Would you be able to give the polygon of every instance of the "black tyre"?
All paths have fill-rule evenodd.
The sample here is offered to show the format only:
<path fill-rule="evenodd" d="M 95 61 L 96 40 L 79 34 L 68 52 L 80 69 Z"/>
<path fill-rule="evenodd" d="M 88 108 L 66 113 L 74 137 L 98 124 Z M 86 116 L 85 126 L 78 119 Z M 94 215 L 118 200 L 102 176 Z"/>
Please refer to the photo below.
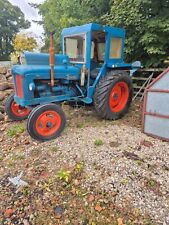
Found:
<path fill-rule="evenodd" d="M 125 71 L 110 71 L 108 74 L 101 79 L 96 87 L 95 93 L 94 96 L 94 104 L 97 114 L 102 118 L 110 120 L 115 120 L 120 118 L 126 114 L 131 103 L 133 94 L 132 80 L 129 76 Z"/>
<path fill-rule="evenodd" d="M 22 107 L 15 102 L 14 99 L 14 94 L 12 93 L 7 99 L 5 103 L 5 111 L 9 118 L 14 121 L 19 121 L 23 120 L 27 118 L 30 112 L 30 109 L 26 108 L 27 107 Z"/>
<path fill-rule="evenodd" d="M 63 130 L 66 124 L 66 120 L 65 115 L 62 109 L 59 105 L 54 104 L 50 103 L 52 104 L 46 104 L 38 106 L 32 110 L 28 118 L 27 125 L 27 130 L 31 137 L 39 141 L 47 141 L 55 138 L 59 136 Z"/>

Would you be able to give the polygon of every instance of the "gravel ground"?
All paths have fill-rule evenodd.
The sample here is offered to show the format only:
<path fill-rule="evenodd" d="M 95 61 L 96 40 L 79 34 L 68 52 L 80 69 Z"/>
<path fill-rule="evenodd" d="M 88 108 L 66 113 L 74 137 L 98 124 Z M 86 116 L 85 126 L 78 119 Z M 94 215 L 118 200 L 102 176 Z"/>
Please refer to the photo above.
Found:
<path fill-rule="evenodd" d="M 98 119 L 92 109 L 75 109 L 65 106 L 66 113 L 68 120 L 68 125 L 62 136 L 55 140 L 44 143 L 39 143 L 34 141 L 28 136 L 26 131 L 17 131 L 21 134 L 11 135 L 11 127 L 15 126 L 15 123 L 8 122 L 1 124 L 1 129 L 2 135 L 0 140 L 1 150 L 1 162 L 0 175 L 3 179 L 7 176 L 12 176 L 17 175 L 20 171 L 24 171 L 24 178 L 28 181 L 32 179 L 40 179 L 37 168 L 39 165 L 44 168 L 53 176 L 59 168 L 71 168 L 75 166 L 77 162 L 83 162 L 84 166 L 85 178 L 80 178 L 83 180 L 82 187 L 88 189 L 93 187 L 99 190 L 103 190 L 109 193 L 113 193 L 115 205 L 121 208 L 130 209 L 140 216 L 150 216 L 154 222 L 153 224 L 158 224 L 169 225 L 169 143 L 149 137 L 141 132 L 141 107 L 139 103 L 134 103 L 129 113 L 122 119 L 118 121 L 106 121 Z"/>
<path fill-rule="evenodd" d="M 72 165 L 75 161 L 75 156 L 79 159 L 84 161 L 86 166 L 86 171 L 88 175 L 88 179 L 86 181 L 86 186 L 95 184 L 95 185 L 108 191 L 112 191 L 117 192 L 116 203 L 121 206 L 125 206 L 126 203 L 132 205 L 143 214 L 149 214 L 158 223 L 165 221 L 169 223 L 169 153 L 169 144 L 150 138 L 143 134 L 136 128 L 132 128 L 127 126 L 111 125 L 106 125 L 108 126 L 94 128 L 92 127 L 87 129 L 87 133 L 85 128 L 75 132 L 70 139 L 70 135 L 66 135 L 62 137 L 62 140 L 56 142 L 62 151 L 61 155 L 65 158 L 69 160 L 69 164 Z M 95 146 L 93 142 L 99 138 L 104 142 L 101 146 Z M 147 142 L 151 146 L 146 147 Z"/>

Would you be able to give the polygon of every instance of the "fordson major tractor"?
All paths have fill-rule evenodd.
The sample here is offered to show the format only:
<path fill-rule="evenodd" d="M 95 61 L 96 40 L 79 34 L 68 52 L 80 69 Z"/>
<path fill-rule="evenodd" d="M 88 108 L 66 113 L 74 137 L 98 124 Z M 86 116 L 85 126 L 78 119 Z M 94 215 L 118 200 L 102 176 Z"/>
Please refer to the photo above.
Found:
<path fill-rule="evenodd" d="M 92 23 L 84 25 L 62 29 L 62 54 L 54 55 L 53 39 L 54 32 L 50 35 L 50 54 L 25 52 L 24 56 L 25 60 L 25 64 L 13 66 L 12 70 L 15 92 L 7 100 L 5 106 L 5 110 L 10 119 L 15 120 L 22 120 L 28 117 L 27 124 L 27 130 L 31 137 L 40 141 L 46 141 L 58 137 L 64 129 L 66 122 L 65 115 L 61 107 L 61 102 L 76 102 L 94 105 L 96 113 L 102 118 L 110 120 L 115 120 L 121 118 L 127 111 L 132 100 L 132 95 L 133 91 L 132 86 L 131 76 L 140 66 L 140 62 L 128 63 L 124 63 L 124 49 L 125 33 L 124 29 L 112 27 Z"/>

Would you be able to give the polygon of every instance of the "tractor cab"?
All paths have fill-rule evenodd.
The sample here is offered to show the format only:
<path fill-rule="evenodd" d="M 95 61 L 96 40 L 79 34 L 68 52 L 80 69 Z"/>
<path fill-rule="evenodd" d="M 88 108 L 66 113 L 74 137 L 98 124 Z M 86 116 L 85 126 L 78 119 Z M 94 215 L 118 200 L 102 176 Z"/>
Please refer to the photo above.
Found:
<path fill-rule="evenodd" d="M 125 33 L 124 29 L 105 26 L 100 25 L 96 24 L 88 24 L 82 26 L 64 29 L 62 33 L 62 46 L 63 54 L 69 55 L 70 61 L 73 65 L 80 66 L 84 65 L 90 74 L 92 79 L 96 78 L 100 69 L 105 62 L 108 67 L 118 67 L 120 66 L 125 67 L 130 67 L 132 65 L 124 64 L 123 60 L 124 56 L 124 45 Z"/>
<path fill-rule="evenodd" d="M 87 91 L 87 95 L 83 102 L 87 103 L 92 102 L 92 97 L 97 83 L 100 79 L 109 69 L 114 70 L 120 69 L 128 71 L 130 76 L 141 66 L 140 62 L 136 62 L 132 64 L 128 63 L 124 63 L 124 51 L 125 33 L 125 29 L 107 26 L 92 23 L 85 25 L 63 29 L 62 34 L 62 48 L 63 54 L 68 56 L 71 64 L 76 67 L 80 67 L 82 72 L 83 70 L 85 74 L 84 78 L 81 73 L 81 87 L 85 85 L 85 80 L 88 84 Z"/>

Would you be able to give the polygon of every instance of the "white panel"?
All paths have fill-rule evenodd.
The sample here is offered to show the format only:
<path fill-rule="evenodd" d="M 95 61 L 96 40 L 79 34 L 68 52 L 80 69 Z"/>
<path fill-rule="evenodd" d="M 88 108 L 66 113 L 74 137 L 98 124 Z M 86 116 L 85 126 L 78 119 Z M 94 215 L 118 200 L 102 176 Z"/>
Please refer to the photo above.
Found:
<path fill-rule="evenodd" d="M 146 111 L 147 112 L 155 113 L 163 115 L 169 115 L 169 93 L 157 92 L 148 92 L 147 96 L 147 100 Z"/>
<path fill-rule="evenodd" d="M 145 133 L 155 135 L 160 137 L 169 139 L 169 119 L 161 118 L 156 117 L 148 115 L 145 115 L 145 122 L 144 131 Z"/>
<path fill-rule="evenodd" d="M 169 72 L 168 72 L 164 75 L 157 81 L 156 82 L 151 88 L 152 89 L 156 89 L 169 90 Z"/>

